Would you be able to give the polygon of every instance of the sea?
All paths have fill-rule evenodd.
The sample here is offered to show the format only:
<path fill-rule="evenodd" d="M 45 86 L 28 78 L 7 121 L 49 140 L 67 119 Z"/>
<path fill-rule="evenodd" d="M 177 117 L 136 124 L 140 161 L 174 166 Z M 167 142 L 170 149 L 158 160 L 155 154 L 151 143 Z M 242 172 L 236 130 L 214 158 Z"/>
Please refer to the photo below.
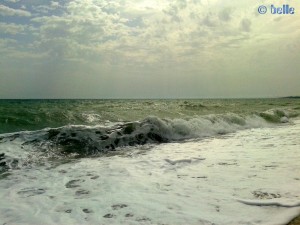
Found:
<path fill-rule="evenodd" d="M 124 224 L 191 225 L 284 225 L 300 214 L 300 98 L 277 98 L 275 99 L 173 99 L 69 100 L 0 100 L 0 225 L 74 225 Z"/>

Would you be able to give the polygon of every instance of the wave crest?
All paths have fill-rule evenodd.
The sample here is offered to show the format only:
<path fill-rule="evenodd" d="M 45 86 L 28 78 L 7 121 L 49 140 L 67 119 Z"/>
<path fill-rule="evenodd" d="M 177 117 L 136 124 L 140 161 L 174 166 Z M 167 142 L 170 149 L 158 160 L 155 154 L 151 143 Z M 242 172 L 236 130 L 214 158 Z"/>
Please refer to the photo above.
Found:
<path fill-rule="evenodd" d="M 224 114 L 214 114 L 185 119 L 163 119 L 153 116 L 148 117 L 141 121 L 137 121 L 115 124 L 107 127 L 99 126 L 72 125 L 55 128 L 47 128 L 42 130 L 32 131 L 27 131 L 0 135 L 0 143 L 6 151 L 5 154 L 0 152 L 0 174 L 11 169 L 17 168 L 34 164 L 47 163 L 49 158 L 53 158 L 71 159 L 75 157 L 85 157 L 96 156 L 100 154 L 105 154 L 120 149 L 124 149 L 121 147 L 151 144 L 156 144 L 198 138 L 212 137 L 217 135 L 221 135 L 245 129 L 273 126 L 274 122 L 288 122 L 288 118 L 296 115 L 291 112 L 282 111 L 276 110 L 245 116 L 232 113 Z M 13 142 L 13 151 L 9 151 L 11 145 L 10 142 Z"/>
<path fill-rule="evenodd" d="M 238 130 L 265 126 L 266 122 L 262 118 L 255 115 L 248 117 L 242 117 L 236 114 L 226 114 L 224 115 L 210 115 L 188 119 L 163 119 L 156 117 L 148 117 L 142 121 L 138 121 L 119 124 L 109 127 L 70 126 L 66 126 L 57 128 L 46 129 L 31 135 L 27 134 L 25 145 L 33 145 L 40 148 L 58 152 L 64 154 L 77 154 L 82 156 L 95 154 L 101 152 L 103 153 L 114 150 L 119 147 L 141 145 L 149 143 L 165 143 L 173 141 L 179 141 L 194 138 L 200 138 L 212 136 L 234 132 Z"/>
<path fill-rule="evenodd" d="M 11 141 L 15 139 L 21 139 L 22 146 L 32 146 L 40 151 L 66 155 L 73 154 L 85 156 L 113 151 L 120 147 L 142 145 L 149 143 L 164 143 L 195 138 L 202 138 L 225 134 L 244 129 L 263 127 L 269 126 L 276 122 L 288 122 L 288 118 L 294 116 L 293 112 L 289 112 L 277 109 L 276 109 L 252 115 L 244 116 L 232 113 L 222 114 L 214 114 L 185 119 L 163 119 L 153 116 L 148 117 L 141 121 L 137 121 L 117 124 L 108 127 L 98 126 L 72 125 L 55 128 L 49 128 L 41 130 L 29 132 L 21 132 L 8 135 L 0 135 L 0 142 Z"/>

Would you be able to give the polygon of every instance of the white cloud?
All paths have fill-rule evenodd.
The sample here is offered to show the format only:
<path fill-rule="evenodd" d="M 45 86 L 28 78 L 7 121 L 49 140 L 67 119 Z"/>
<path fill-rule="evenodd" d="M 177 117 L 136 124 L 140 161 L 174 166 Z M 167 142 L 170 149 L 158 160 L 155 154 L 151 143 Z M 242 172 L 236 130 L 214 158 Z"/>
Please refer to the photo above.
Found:
<path fill-rule="evenodd" d="M 0 33 L 2 32 L 6 34 L 13 34 L 13 35 L 22 33 L 25 30 L 26 26 L 22 25 L 15 24 L 11 23 L 9 24 L 0 22 Z"/>
<path fill-rule="evenodd" d="M 46 5 L 37 5 L 32 7 L 33 10 L 38 13 L 42 15 L 45 14 L 51 13 L 51 12 L 60 8 L 62 8 L 62 6 L 58 3 L 60 2 L 52 1 L 51 0 L 50 4 Z"/>
<path fill-rule="evenodd" d="M 5 16 L 15 16 L 26 17 L 30 17 L 31 15 L 31 13 L 27 11 L 19 9 L 15 9 L 8 7 L 4 5 L 0 5 L 0 15 Z"/>
<path fill-rule="evenodd" d="M 208 68 L 207 61 L 224 57 L 230 51 L 234 51 L 238 48 L 249 46 L 249 40 L 262 35 L 256 32 L 261 19 L 257 17 L 253 18 L 253 8 L 255 4 L 249 1 L 242 4 L 238 2 L 231 3 L 218 0 L 206 2 L 202 1 L 156 1 L 148 2 L 140 0 L 134 1 L 96 1 L 90 0 L 84 1 L 74 0 L 65 5 L 65 13 L 60 16 L 44 16 L 35 18 L 31 21 L 40 24 L 40 39 L 36 44 L 37 49 L 53 53 L 57 48 L 57 55 L 66 60 L 71 58 L 93 63 L 101 63 L 127 66 L 132 65 L 159 65 L 174 66 L 183 64 L 193 66 L 199 63 Z M 271 20 L 266 16 L 265 21 Z"/>
<path fill-rule="evenodd" d="M 54 8 L 59 8 L 60 6 L 59 2 L 53 1 L 51 1 L 51 7 Z"/>
<path fill-rule="evenodd" d="M 10 2 L 15 3 L 19 2 L 21 0 L 5 0 L 6 2 Z"/>

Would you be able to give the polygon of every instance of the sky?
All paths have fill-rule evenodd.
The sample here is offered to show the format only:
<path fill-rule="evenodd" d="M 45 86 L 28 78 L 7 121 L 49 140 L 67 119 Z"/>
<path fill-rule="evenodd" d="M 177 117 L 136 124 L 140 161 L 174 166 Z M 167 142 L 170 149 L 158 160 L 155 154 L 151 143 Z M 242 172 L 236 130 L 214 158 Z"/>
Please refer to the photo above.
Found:
<path fill-rule="evenodd" d="M 239 98 L 274 97 L 300 95 L 300 0 L 294 0 L 140 0 L 0 0 L 0 98 L 213 98 Z M 295 14 L 283 15 L 271 14 L 270 9 L 271 4 L 277 7 L 287 4 L 295 9 Z M 269 11 L 265 14 L 258 14 L 259 5 L 265 5 Z"/>

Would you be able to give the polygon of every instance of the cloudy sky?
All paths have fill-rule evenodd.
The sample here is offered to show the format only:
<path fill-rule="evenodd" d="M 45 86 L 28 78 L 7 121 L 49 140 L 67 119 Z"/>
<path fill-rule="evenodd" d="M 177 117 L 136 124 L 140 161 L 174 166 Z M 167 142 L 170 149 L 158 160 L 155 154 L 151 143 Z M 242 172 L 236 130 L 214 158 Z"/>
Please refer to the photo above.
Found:
<path fill-rule="evenodd" d="M 33 0 L 0 0 L 0 98 L 203 98 L 234 97 L 272 97 L 292 95 L 300 95 L 300 1 L 293 0 L 169 0 Z M 295 7 L 295 15 L 273 15 L 268 12 L 261 16 L 257 11 L 259 5 L 270 7 L 271 3 L 280 6 L 286 4 Z"/>

